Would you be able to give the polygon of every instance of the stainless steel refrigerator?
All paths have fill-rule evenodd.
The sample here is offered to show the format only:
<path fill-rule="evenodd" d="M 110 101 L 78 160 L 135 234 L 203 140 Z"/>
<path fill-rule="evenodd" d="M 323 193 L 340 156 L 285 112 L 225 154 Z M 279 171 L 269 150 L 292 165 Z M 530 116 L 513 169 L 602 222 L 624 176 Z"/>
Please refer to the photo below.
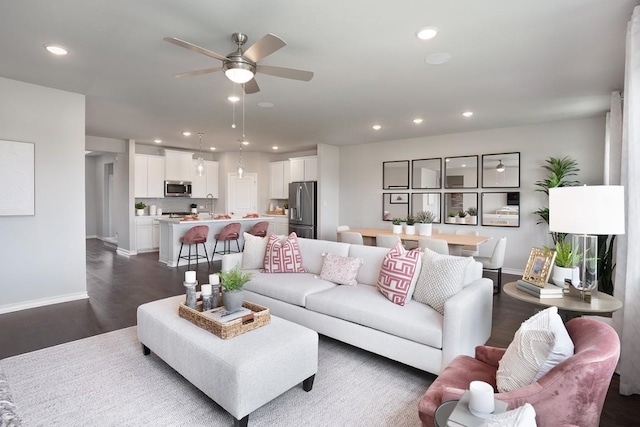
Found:
<path fill-rule="evenodd" d="M 313 239 L 317 238 L 316 226 L 317 222 L 317 181 L 305 181 L 303 182 L 293 182 L 289 184 L 289 233 L 294 232 L 300 237 Z"/>

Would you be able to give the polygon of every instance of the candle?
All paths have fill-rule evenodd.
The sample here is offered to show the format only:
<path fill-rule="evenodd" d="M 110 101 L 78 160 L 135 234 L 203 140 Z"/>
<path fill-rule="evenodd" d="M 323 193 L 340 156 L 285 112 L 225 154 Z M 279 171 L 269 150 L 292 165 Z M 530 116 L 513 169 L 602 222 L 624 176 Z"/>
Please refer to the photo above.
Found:
<path fill-rule="evenodd" d="M 195 283 L 196 281 L 196 271 L 186 271 L 185 274 L 185 283 Z"/>
<path fill-rule="evenodd" d="M 495 407 L 493 387 L 488 383 L 481 381 L 471 381 L 469 388 L 470 392 L 469 401 L 469 408 L 472 414 L 481 417 L 485 416 L 494 412 Z"/>
<path fill-rule="evenodd" d="M 211 295 L 212 293 L 212 285 L 210 284 L 204 284 L 202 285 L 201 286 L 201 295 L 205 296 L 206 295 Z"/>
<path fill-rule="evenodd" d="M 209 284 L 216 284 L 216 285 L 220 283 L 219 278 L 220 277 L 216 274 L 210 274 L 209 277 Z"/>

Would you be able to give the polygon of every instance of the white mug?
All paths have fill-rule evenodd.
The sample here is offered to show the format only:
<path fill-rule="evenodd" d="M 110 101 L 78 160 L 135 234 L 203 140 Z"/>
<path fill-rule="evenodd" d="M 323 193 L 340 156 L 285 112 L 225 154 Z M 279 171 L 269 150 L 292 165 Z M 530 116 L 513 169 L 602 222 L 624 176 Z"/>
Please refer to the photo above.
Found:
<path fill-rule="evenodd" d="M 476 416 L 484 418 L 488 415 L 493 413 L 495 409 L 494 394 L 493 387 L 488 383 L 481 381 L 471 381 L 469 388 L 470 392 L 469 399 L 469 408 L 471 413 Z"/>

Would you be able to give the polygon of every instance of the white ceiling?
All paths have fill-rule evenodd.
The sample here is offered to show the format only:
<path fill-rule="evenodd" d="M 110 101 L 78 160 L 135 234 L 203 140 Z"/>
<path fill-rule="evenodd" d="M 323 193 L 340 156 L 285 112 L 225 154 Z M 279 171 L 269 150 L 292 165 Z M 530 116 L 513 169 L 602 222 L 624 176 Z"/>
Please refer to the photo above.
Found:
<path fill-rule="evenodd" d="M 237 150 L 241 131 L 232 129 L 231 104 L 225 99 L 233 92 L 232 85 L 221 72 L 183 79 L 171 77 L 175 73 L 221 65 L 219 61 L 163 42 L 163 37 L 176 37 L 225 55 L 235 50 L 230 35 L 237 30 L 249 34 L 248 46 L 267 33 L 276 34 L 289 44 L 259 63 L 315 71 L 315 76 L 309 83 L 257 74 L 261 92 L 246 96 L 246 135 L 251 144 L 246 150 L 269 152 L 272 145 L 279 145 L 284 152 L 306 149 L 320 143 L 339 145 L 366 143 L 600 115 L 608 109 L 610 91 L 622 89 L 626 24 L 639 0 L 564 0 L 542 1 L 508 0 L 406 0 L 393 2 L 380 0 L 260 0 L 133 0 L 9 0 L 0 2 L 0 76 L 86 95 L 86 134 L 153 144 L 153 138 L 161 138 L 165 146 L 198 148 L 198 137 L 183 138 L 182 129 L 204 133 L 204 147 L 215 146 L 222 151 Z M 449 52 L 453 59 L 440 67 L 425 64 L 427 54 Z M 54 57 L 43 50 L 44 43 L 64 44 L 71 52 L 65 57 Z M 422 41 L 414 37 L 417 29 L 435 25 L 440 31 L 434 40 Z M 476 113 L 469 120 L 460 115 L 468 109 Z M 258 102 L 273 102 L 273 108 L 257 107 Z M 416 116 L 425 119 L 419 126 L 411 122 Z M 373 123 L 383 125 L 380 131 L 371 130 Z"/>

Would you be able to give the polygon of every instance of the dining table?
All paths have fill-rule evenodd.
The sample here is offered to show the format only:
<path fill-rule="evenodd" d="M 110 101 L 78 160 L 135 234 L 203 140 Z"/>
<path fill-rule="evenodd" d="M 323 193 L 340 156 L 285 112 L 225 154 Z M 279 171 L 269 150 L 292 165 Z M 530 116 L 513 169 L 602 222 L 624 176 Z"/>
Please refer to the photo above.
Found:
<path fill-rule="evenodd" d="M 418 242 L 421 237 L 426 238 L 442 239 L 446 241 L 449 247 L 449 251 L 451 255 L 460 255 L 463 246 L 477 246 L 486 242 L 493 238 L 489 236 L 482 236 L 455 234 L 436 233 L 429 236 L 424 236 L 416 234 L 393 233 L 390 229 L 367 228 L 359 228 L 355 229 L 344 230 L 346 231 L 360 233 L 363 237 L 364 245 L 376 246 L 376 236 L 381 234 L 390 235 L 398 235 L 402 242 Z"/>

